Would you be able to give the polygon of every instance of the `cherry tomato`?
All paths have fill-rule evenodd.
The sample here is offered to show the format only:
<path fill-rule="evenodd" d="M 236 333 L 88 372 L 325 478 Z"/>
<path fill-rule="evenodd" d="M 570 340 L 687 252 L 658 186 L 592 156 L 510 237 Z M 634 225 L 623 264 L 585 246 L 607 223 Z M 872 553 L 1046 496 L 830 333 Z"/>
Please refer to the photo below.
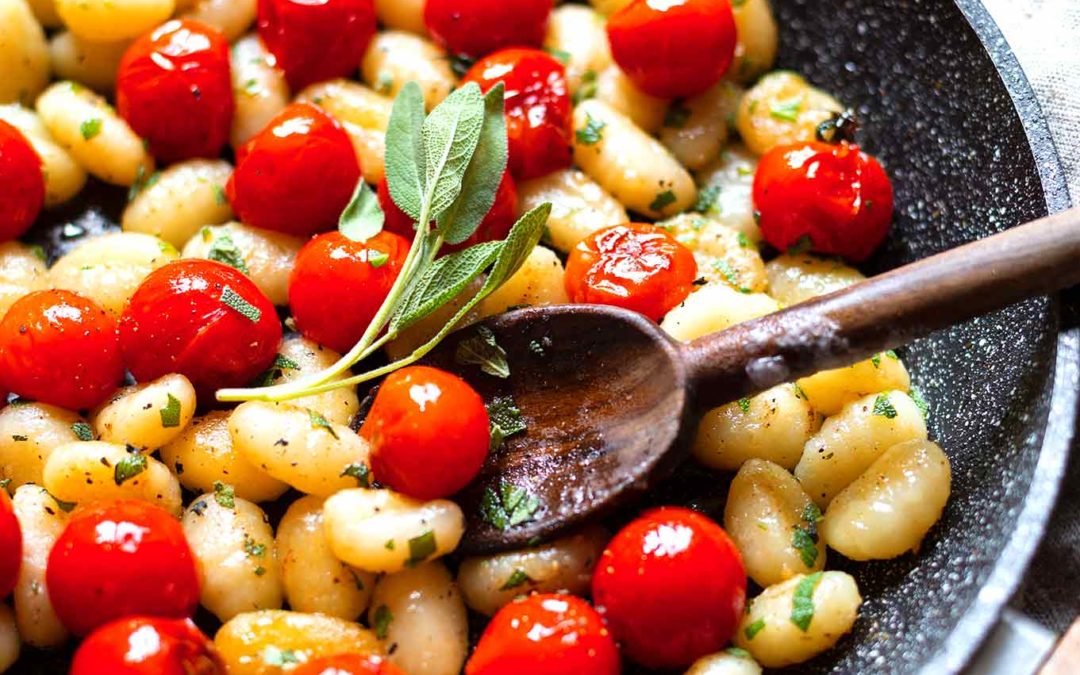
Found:
<path fill-rule="evenodd" d="M 50 290 L 30 293 L 13 304 L 0 323 L 0 386 L 23 397 L 72 410 L 93 408 L 113 393 L 122 379 L 124 369 L 115 319 L 92 301 L 70 291 Z"/>
<path fill-rule="evenodd" d="M 196 563 L 179 521 L 165 510 L 146 502 L 131 500 L 111 500 L 92 503 L 75 511 L 52 548 L 47 561 L 46 582 L 56 614 L 67 629 L 77 635 L 84 635 L 112 620 L 133 615 L 179 618 L 191 617 L 197 607 L 200 593 Z"/>
<path fill-rule="evenodd" d="M 276 59 L 293 91 L 298 91 L 310 84 L 334 78 L 346 77 L 358 69 L 369 44 L 376 33 L 376 16 L 373 0 L 258 0 L 258 33 L 269 51 Z"/>
<path fill-rule="evenodd" d="M 577 303 L 614 305 L 639 312 L 656 321 L 690 295 L 698 268 L 692 252 L 661 228 L 645 223 L 627 223 L 602 229 L 582 240 L 569 254 L 564 278 L 570 301 Z"/>
<path fill-rule="evenodd" d="M 564 66 L 548 53 L 535 49 L 505 49 L 478 61 L 466 74 L 462 82 L 476 82 L 485 93 L 499 82 L 505 83 L 505 109 L 509 147 L 509 167 L 515 178 L 522 180 L 539 177 L 569 166 L 572 161 L 572 113 Z"/>
<path fill-rule="evenodd" d="M 499 610 L 488 625 L 465 669 L 465 675 L 617 675 L 621 668 L 619 653 L 614 640 L 597 612 L 584 600 L 571 595 L 535 594 L 514 601 Z"/>
<path fill-rule="evenodd" d="M 290 675 L 405 675 L 402 671 L 384 658 L 376 655 L 342 654 L 333 656 L 315 659 L 298 667 L 292 671 Z"/>
<path fill-rule="evenodd" d="M 73 658 L 69 675 L 218 675 L 225 675 L 226 669 L 212 641 L 198 629 L 190 619 L 168 619 L 146 616 L 120 618 L 97 628 L 81 643 Z"/>
<path fill-rule="evenodd" d="M 197 157 L 216 158 L 229 139 L 234 107 L 228 41 L 218 30 L 200 22 L 188 20 L 172 20 L 136 40 L 126 51 L 119 65 L 116 98 L 118 112 L 138 135 L 147 140 L 151 154 L 163 162 L 173 162 Z"/>
<path fill-rule="evenodd" d="M 16 583 L 21 563 L 22 553 L 22 535 L 20 525 L 15 515 L 10 497 L 5 488 L 0 488 L 0 601 L 12 592 Z"/>
<path fill-rule="evenodd" d="M 630 658 L 649 668 L 683 668 L 700 657 L 720 650 L 732 636 L 744 609 L 746 590 L 746 576 L 739 552 L 722 528 L 704 515 L 684 508 L 661 508 L 647 512 L 622 529 L 609 543 L 596 567 L 592 582 L 593 600 L 614 635 Z"/>
<path fill-rule="evenodd" d="M 272 364 L 282 337 L 282 329 L 273 305 L 251 280 L 235 269 L 221 263 L 199 259 L 185 259 L 165 265 L 147 276 L 127 305 L 120 323 L 120 341 L 126 363 L 137 380 L 148 381 L 169 373 L 182 373 L 194 384 L 200 398 L 213 401 L 213 390 L 224 387 L 245 386 Z"/>
<path fill-rule="evenodd" d="M 773 148 L 762 157 L 755 174 L 753 192 L 755 206 L 759 213 L 761 233 L 768 243 L 783 251 L 808 238 L 811 248 L 820 253 L 842 256 L 855 261 L 865 260 L 886 238 L 891 224 L 894 202 L 892 185 L 880 163 L 857 146 L 845 141 L 835 145 L 818 142 L 805 142 Z"/>
<path fill-rule="evenodd" d="M 341 353 L 347 352 L 359 341 L 387 296 L 405 261 L 411 242 L 391 232 L 383 231 L 365 242 L 352 241 L 335 230 L 313 238 L 298 253 L 289 282 L 289 304 L 300 332 L 311 339 Z"/>
<path fill-rule="evenodd" d="M 424 9 L 424 23 L 434 39 L 451 53 L 476 58 L 502 48 L 517 46 L 541 46 L 546 33 L 548 21 L 552 10 L 552 0 L 516 0 L 512 2 L 505 0 L 427 0 Z"/>
<path fill-rule="evenodd" d="M 496 193 L 493 204 L 473 235 L 460 244 L 454 245 L 444 245 L 442 251 L 453 252 L 484 242 L 502 240 L 507 236 L 516 220 L 518 200 L 515 183 L 509 172 L 505 172 Z M 389 192 L 387 180 L 384 178 L 378 185 L 378 198 L 385 215 L 385 229 L 412 241 L 415 234 L 413 220 L 394 203 Z"/>
<path fill-rule="evenodd" d="M 415 498 L 427 500 L 450 496 L 465 487 L 479 472 L 487 456 L 490 442 L 489 419 L 482 397 L 462 379 L 444 371 L 424 366 L 412 366 L 393 372 L 381 385 L 360 434 L 371 443 L 371 461 L 374 478 L 398 491 Z"/>
<path fill-rule="evenodd" d="M 11 240 L 21 236 L 35 220 L 43 207 L 45 194 L 45 185 L 41 159 L 25 137 L 17 129 L 0 119 L 0 242 Z"/>
<path fill-rule="evenodd" d="M 360 167 L 351 141 L 338 122 L 315 106 L 305 103 L 294 103 L 284 109 L 238 151 L 236 168 L 227 185 L 227 194 L 240 220 L 249 225 L 300 236 L 308 236 L 335 228 L 360 179 Z"/>
<path fill-rule="evenodd" d="M 606 25 L 613 58 L 626 75 L 643 91 L 655 97 L 666 98 L 688 97 L 700 94 L 720 81 L 732 63 L 736 45 L 736 27 L 730 0 L 634 0 L 610 16 Z"/>

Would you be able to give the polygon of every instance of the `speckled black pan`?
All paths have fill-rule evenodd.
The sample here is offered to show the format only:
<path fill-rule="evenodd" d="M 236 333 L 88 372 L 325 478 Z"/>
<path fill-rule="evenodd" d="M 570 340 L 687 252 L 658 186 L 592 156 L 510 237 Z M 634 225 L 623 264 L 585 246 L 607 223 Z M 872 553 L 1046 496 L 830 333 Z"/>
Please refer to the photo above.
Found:
<path fill-rule="evenodd" d="M 1059 303 L 1045 299 L 1029 302 L 938 335 L 908 348 L 905 358 L 931 407 L 932 432 L 951 456 L 954 471 L 953 494 L 942 523 L 932 532 L 919 554 L 886 563 L 849 565 L 830 552 L 830 564 L 855 573 L 866 600 L 854 632 L 824 656 L 798 672 L 884 673 L 921 671 L 935 675 L 960 669 L 980 643 L 1018 583 L 1044 529 L 1059 486 L 1076 418 L 1079 352 L 1076 335 L 1058 335 Z M 999 32 L 976 0 L 774 0 L 782 29 L 781 65 L 801 72 L 862 112 L 865 145 L 883 159 L 897 187 L 897 225 L 888 247 L 872 264 L 879 269 L 917 259 L 1069 205 L 1058 159 L 1030 87 Z M 90 200 L 56 215 L 35 234 L 53 256 L 70 247 L 82 230 L 99 231 L 116 219 L 124 197 L 114 190 L 91 189 Z M 661 498 L 717 507 L 716 479 L 669 482 Z M 33 654 L 15 672 L 59 673 L 63 657 Z M 692 489 L 694 484 L 711 486 L 711 496 Z"/>

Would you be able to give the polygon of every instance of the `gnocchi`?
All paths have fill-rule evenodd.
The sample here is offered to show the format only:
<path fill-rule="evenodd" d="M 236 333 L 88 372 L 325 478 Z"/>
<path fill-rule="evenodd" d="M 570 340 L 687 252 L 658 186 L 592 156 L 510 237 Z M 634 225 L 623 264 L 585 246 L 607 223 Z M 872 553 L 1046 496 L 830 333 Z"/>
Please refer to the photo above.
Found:
<path fill-rule="evenodd" d="M 248 35 L 237 41 L 230 51 L 230 63 L 235 106 L 230 139 L 233 149 L 238 149 L 265 127 L 275 115 L 285 108 L 289 100 L 289 89 L 283 73 L 275 67 L 274 58 L 269 53 L 257 35 Z"/>
<path fill-rule="evenodd" d="M 691 170 L 701 169 L 717 158 L 728 139 L 730 120 L 734 119 L 734 115 L 743 91 L 738 86 L 726 81 L 716 85 L 701 95 L 672 104 L 664 119 L 660 140 L 685 167 Z"/>
<path fill-rule="evenodd" d="M 110 42 L 134 38 L 149 31 L 169 18 L 175 9 L 175 0 L 54 0 L 57 12 L 64 23 L 73 33 L 90 42 Z"/>
<path fill-rule="evenodd" d="M 760 667 L 749 653 L 740 648 L 734 647 L 727 650 L 700 658 L 692 665 L 685 675 L 760 675 L 762 671 Z"/>
<path fill-rule="evenodd" d="M 43 484 L 50 494 L 63 501 L 77 503 L 108 499 L 135 499 L 150 502 L 177 516 L 182 510 L 180 485 L 175 475 L 161 462 L 124 445 L 95 441 L 80 441 L 56 447 L 46 460 L 43 470 Z"/>
<path fill-rule="evenodd" d="M 87 182 L 87 173 L 73 158 L 70 154 L 58 145 L 35 112 L 16 104 L 4 106 L 0 105 L 0 119 L 9 123 L 23 134 L 40 157 L 45 181 L 45 206 L 52 207 L 65 203 L 81 191 Z M 0 265 L 0 270 L 6 268 Z"/>
<path fill-rule="evenodd" d="M 257 0 L 196 0 L 194 5 L 184 11 L 182 18 L 192 19 L 216 28 L 231 42 L 241 37 L 251 26 L 255 20 L 257 12 Z"/>
<path fill-rule="evenodd" d="M 479 316 L 482 318 L 502 313 L 513 307 L 553 305 L 564 304 L 569 302 L 563 279 L 564 271 L 563 265 L 554 252 L 541 246 L 536 246 L 532 251 L 519 270 L 499 288 L 482 300 L 479 306 Z"/>
<path fill-rule="evenodd" d="M 570 4 L 558 7 L 552 12 L 544 42 L 544 47 L 554 53 L 565 55 L 566 76 L 569 91 L 582 99 L 596 95 L 598 74 L 607 71 L 612 64 L 612 59 L 602 16 L 588 7 Z"/>
<path fill-rule="evenodd" d="M 13 241 L 0 244 L 0 318 L 6 313 L 9 307 L 26 294 L 43 289 L 47 286 L 47 269 L 42 255 L 34 249 L 18 242 Z"/>
<path fill-rule="evenodd" d="M 622 204 L 584 173 L 575 169 L 566 169 L 518 184 L 519 212 L 524 213 L 545 203 L 552 203 L 552 209 L 547 225 L 548 240 L 552 247 L 561 252 L 567 252 L 588 235 L 606 227 L 623 223 L 629 220 L 627 213 Z"/>
<path fill-rule="evenodd" d="M 61 79 L 76 81 L 100 93 L 108 94 L 115 88 L 120 62 L 129 45 L 129 40 L 110 42 L 87 41 L 67 30 L 53 36 L 49 42 L 49 47 L 52 70 Z"/>
<path fill-rule="evenodd" d="M 13 488 L 30 483 L 41 484 L 43 469 L 46 461 L 55 448 L 61 445 L 92 437 L 92 428 L 77 414 L 51 405 L 36 403 L 24 403 L 5 407 L 0 412 L 0 479 L 11 480 Z"/>
<path fill-rule="evenodd" d="M 13 611 L 5 604 L 0 604 L 0 672 L 5 672 L 18 660 L 21 642 Z"/>
<path fill-rule="evenodd" d="M 48 594 L 46 579 L 46 570 L 49 553 L 66 525 L 71 504 L 61 504 L 43 488 L 36 485 L 23 485 L 16 490 L 13 497 L 13 507 L 22 531 L 22 559 L 14 596 L 14 606 L 18 631 L 22 640 L 29 645 L 36 647 L 52 647 L 62 645 L 69 635 L 56 614 Z"/>
<path fill-rule="evenodd" d="M 818 126 L 844 109 L 836 99 L 807 83 L 805 79 L 791 71 L 776 71 L 761 78 L 742 98 L 736 115 L 736 126 L 743 141 L 750 150 L 760 155 L 775 147 L 799 141 L 814 140 Z"/>
<path fill-rule="evenodd" d="M 670 311 L 661 323 L 661 327 L 676 340 L 689 341 L 725 329 L 742 322 L 772 313 L 780 309 L 779 304 L 771 297 L 762 293 L 743 293 L 724 283 L 711 283 L 701 287 L 676 308 Z"/>
<path fill-rule="evenodd" d="M 121 221 L 124 232 L 144 233 L 158 238 L 177 248 L 184 246 L 203 226 L 225 223 L 233 217 L 224 189 L 232 173 L 232 168 L 228 163 L 218 160 L 193 160 L 175 164 L 160 172 L 146 178 L 141 188 L 125 209 Z"/>
<path fill-rule="evenodd" d="M 750 244 L 757 244 L 762 238 L 755 214 L 752 193 L 753 181 L 757 164 L 757 157 L 739 142 L 728 146 L 720 153 L 719 157 L 697 172 L 699 191 L 697 207 L 707 216 L 734 230 L 745 237 Z M 777 296 L 778 300 L 785 302 L 783 298 Z"/>
<path fill-rule="evenodd" d="M 200 228 L 183 246 L 181 257 L 210 259 L 236 267 L 249 276 L 274 305 L 286 305 L 288 300 L 288 278 L 297 254 L 302 246 L 302 242 L 299 238 L 234 222 L 221 225 L 210 225 Z"/>
<path fill-rule="evenodd" d="M 384 31 L 377 35 L 370 45 L 361 65 L 361 77 L 365 84 L 384 96 L 395 97 L 407 82 L 417 82 L 423 93 L 426 106 L 429 111 L 448 96 L 455 86 L 457 80 L 449 64 L 449 58 L 440 48 L 423 37 L 399 31 Z"/>
<path fill-rule="evenodd" d="M 870 394 L 893 390 L 906 391 L 910 389 L 911 381 L 906 369 L 897 354 L 892 351 L 887 351 L 848 367 L 820 372 L 812 376 L 800 379 L 798 385 L 813 408 L 825 416 L 838 414 L 844 405 Z"/>
<path fill-rule="evenodd" d="M 426 28 L 423 16 L 424 0 L 375 0 L 374 4 L 377 17 L 381 23 L 391 29 L 411 32 L 420 35 L 426 35 Z"/>
<path fill-rule="evenodd" d="M 0 0 L 0 73 L 4 74 L 0 79 L 0 104 L 11 103 L 32 104 L 35 98 L 45 87 L 49 80 L 50 70 L 48 47 L 44 32 L 25 0 Z"/>
<path fill-rule="evenodd" d="M 860 272 L 838 260 L 808 255 L 782 254 L 765 265 L 771 294 L 786 305 L 796 304 L 849 286 L 866 279 Z"/>
<path fill-rule="evenodd" d="M 165 375 L 155 381 L 121 389 L 107 402 L 91 415 L 91 422 L 97 437 L 102 441 L 133 446 L 143 451 L 154 450 L 168 444 L 182 433 L 194 415 L 196 400 L 195 389 L 187 378 L 179 374 Z"/>

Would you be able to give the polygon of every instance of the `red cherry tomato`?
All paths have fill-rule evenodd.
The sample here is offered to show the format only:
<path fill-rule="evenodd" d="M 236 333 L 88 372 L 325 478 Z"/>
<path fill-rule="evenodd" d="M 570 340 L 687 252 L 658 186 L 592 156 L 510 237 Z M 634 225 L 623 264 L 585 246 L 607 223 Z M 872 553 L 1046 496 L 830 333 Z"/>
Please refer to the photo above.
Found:
<path fill-rule="evenodd" d="M 499 610 L 488 625 L 465 669 L 466 675 L 617 675 L 621 668 L 619 653 L 614 640 L 597 612 L 584 600 L 571 595 L 536 594 L 513 601 Z"/>
<path fill-rule="evenodd" d="M 119 65 L 116 98 L 118 112 L 138 135 L 147 140 L 151 154 L 163 162 L 173 162 L 197 157 L 216 158 L 229 139 L 234 107 L 228 41 L 218 30 L 197 21 L 172 20 L 136 40 L 126 51 Z"/>
<path fill-rule="evenodd" d="M 69 675 L 210 675 L 225 675 L 226 669 L 212 641 L 198 629 L 190 619 L 169 619 L 139 616 L 119 619 L 96 628 L 80 645 L 73 658 Z"/>
<path fill-rule="evenodd" d="M 865 260 L 886 238 L 891 224 L 894 202 L 892 185 L 880 163 L 873 157 L 861 151 L 857 145 L 844 142 L 834 145 L 817 142 L 806 142 L 773 148 L 762 157 L 755 175 L 753 192 L 755 206 L 759 213 L 762 235 L 771 245 L 783 251 L 808 237 L 812 249 L 820 253 L 842 256 L 855 261 Z"/>
<path fill-rule="evenodd" d="M 374 478 L 398 491 L 418 499 L 434 499 L 450 496 L 465 487 L 479 472 L 487 456 L 490 442 L 489 418 L 482 398 L 463 379 L 444 371 L 424 366 L 414 366 L 399 370 L 388 376 L 380 387 L 360 432 L 371 444 L 371 461 Z"/>
<path fill-rule="evenodd" d="M 308 236 L 335 228 L 361 177 L 358 160 L 349 137 L 337 121 L 315 106 L 305 103 L 294 103 L 284 109 L 238 151 L 236 168 L 227 185 L 227 194 L 240 220 L 249 225 L 300 236 Z"/>
<path fill-rule="evenodd" d="M 516 0 L 512 2 L 505 0 L 427 0 L 424 9 L 424 22 L 432 37 L 451 53 L 476 58 L 502 48 L 517 46 L 531 46 L 538 47 L 542 44 L 553 5 L 552 0 Z"/>
<path fill-rule="evenodd" d="M 368 46 L 376 31 L 376 18 L 373 0 L 258 0 L 258 33 L 270 53 L 274 55 L 292 90 L 297 91 L 316 82 L 350 75 L 359 67 Z"/>
<path fill-rule="evenodd" d="M 130 500 L 112 500 L 92 503 L 75 511 L 48 556 L 46 582 L 56 614 L 67 629 L 78 635 L 85 635 L 111 620 L 134 615 L 180 618 L 190 617 L 198 605 L 200 590 L 195 560 L 179 521 L 163 509 L 145 502 Z"/>
<path fill-rule="evenodd" d="M 156 270 L 147 276 L 127 305 L 120 324 L 120 340 L 126 363 L 137 380 L 146 381 L 171 373 L 182 373 L 195 385 L 199 397 L 210 401 L 217 388 L 247 385 L 273 362 L 282 336 L 282 329 L 273 305 L 251 280 L 232 267 L 208 260 L 187 259 L 173 262 Z"/>
<path fill-rule="evenodd" d="M 722 528 L 704 515 L 684 508 L 662 508 L 645 513 L 625 527 L 609 543 L 596 567 L 592 583 L 593 600 L 626 654 L 632 659 L 649 668 L 683 668 L 700 657 L 720 650 L 732 636 L 744 609 L 746 590 L 746 576 L 739 552 Z"/>
<path fill-rule="evenodd" d="M 298 254 L 289 281 L 289 303 L 298 328 L 307 337 L 338 352 L 346 353 L 359 341 L 387 296 L 405 261 L 411 242 L 391 232 L 383 231 L 365 242 L 355 242 L 336 231 L 319 235 L 308 242 Z"/>
<path fill-rule="evenodd" d="M 658 320 L 687 297 L 692 290 L 698 268 L 692 252 L 661 228 L 645 223 L 627 223 L 602 229 L 582 240 L 569 254 L 565 274 L 565 285 L 571 301 L 577 303 L 614 305 L 639 312 L 654 320 Z"/>
<path fill-rule="evenodd" d="M 517 210 L 517 192 L 515 183 L 509 172 L 505 172 L 496 193 L 493 204 L 473 235 L 462 243 L 455 245 L 445 245 L 441 251 L 452 252 L 464 249 L 479 243 L 505 239 L 516 220 Z M 379 184 L 377 193 L 380 205 L 385 213 L 385 229 L 412 241 L 415 234 L 413 220 L 394 203 L 390 195 L 387 181 L 385 177 Z"/>
<path fill-rule="evenodd" d="M 15 515 L 10 497 L 5 488 L 0 488 L 0 601 L 12 592 L 16 583 L 21 563 L 22 553 L 22 537 L 20 525 Z"/>
<path fill-rule="evenodd" d="M 117 387 L 123 377 L 123 364 L 115 319 L 92 301 L 70 291 L 50 290 L 30 293 L 13 304 L 0 323 L 0 382 L 3 388 L 27 398 L 72 410 L 91 408 L 105 400 Z"/>
<path fill-rule="evenodd" d="M 403 671 L 382 657 L 374 655 L 343 654 L 327 657 L 319 658 L 299 666 L 291 672 L 291 675 L 405 675 Z"/>
<path fill-rule="evenodd" d="M 41 159 L 26 138 L 15 127 L 0 119 L 0 242 L 17 238 L 27 230 L 37 217 L 43 206 L 45 194 L 45 186 Z"/>
<path fill-rule="evenodd" d="M 689 97 L 703 92 L 720 81 L 731 65 L 736 45 L 736 27 L 730 0 L 633 0 L 608 18 L 607 31 L 613 58 L 626 75 L 644 92 L 660 98 Z"/>
<path fill-rule="evenodd" d="M 535 49 L 505 49 L 480 60 L 466 74 L 461 83 L 476 82 L 485 93 L 499 82 L 505 83 L 505 108 L 509 147 L 509 167 L 515 178 L 522 180 L 538 177 L 569 166 L 572 161 L 572 113 L 564 66 L 556 59 L 545 52 Z M 507 3 L 506 7 L 517 7 L 512 3 Z"/>

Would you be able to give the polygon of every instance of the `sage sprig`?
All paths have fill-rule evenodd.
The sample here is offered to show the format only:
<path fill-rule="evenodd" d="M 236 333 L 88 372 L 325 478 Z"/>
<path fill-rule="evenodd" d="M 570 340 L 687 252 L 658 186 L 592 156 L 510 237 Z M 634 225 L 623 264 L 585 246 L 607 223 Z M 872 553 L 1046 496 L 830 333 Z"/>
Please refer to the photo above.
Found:
<path fill-rule="evenodd" d="M 390 195 L 396 205 L 414 220 L 416 235 L 401 270 L 382 306 L 358 343 L 334 365 L 318 373 L 283 384 L 257 388 L 219 390 L 216 397 L 222 401 L 262 400 L 281 401 L 366 382 L 418 361 L 436 347 L 478 303 L 505 283 L 518 270 L 539 241 L 550 212 L 550 204 L 541 205 L 520 217 L 503 241 L 487 242 L 438 258 L 443 243 L 459 244 L 473 235 L 490 209 L 507 164 L 507 139 L 504 115 L 504 89 L 501 83 L 484 95 L 473 82 L 455 91 L 426 116 L 421 88 L 411 82 L 402 89 L 394 103 L 386 137 L 386 173 Z M 432 339 L 407 356 L 386 366 L 342 379 L 336 379 L 416 323 L 440 309 L 486 272 L 486 277 L 478 293 L 468 300 Z M 339 230 L 351 240 L 365 241 L 382 231 L 385 218 L 374 191 L 361 180 L 340 221 Z"/>

